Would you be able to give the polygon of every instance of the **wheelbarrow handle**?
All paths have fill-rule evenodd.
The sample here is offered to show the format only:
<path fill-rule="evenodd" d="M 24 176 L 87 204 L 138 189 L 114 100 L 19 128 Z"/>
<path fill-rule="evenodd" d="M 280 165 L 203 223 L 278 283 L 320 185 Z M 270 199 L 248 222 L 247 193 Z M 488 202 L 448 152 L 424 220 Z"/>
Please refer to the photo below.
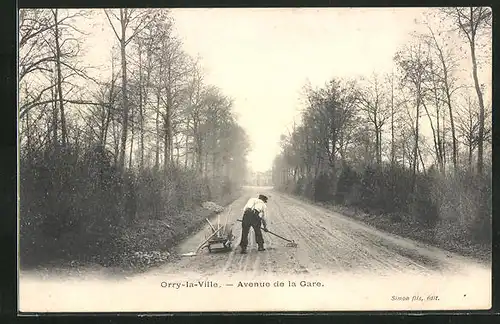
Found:
<path fill-rule="evenodd" d="M 223 228 L 221 227 L 215 231 L 201 244 L 197 247 L 196 252 L 197 253 L 210 239 L 219 233 L 219 231 Z"/>
<path fill-rule="evenodd" d="M 264 230 L 267 232 L 284 240 L 291 243 L 295 243 L 293 242 L 295 241 L 287 239 L 279 235 L 268 230 Z M 237 221 L 242 222 L 242 220 L 238 219 L 237 220 Z M 263 228 L 262 228 L 260 229 L 265 229 Z"/>

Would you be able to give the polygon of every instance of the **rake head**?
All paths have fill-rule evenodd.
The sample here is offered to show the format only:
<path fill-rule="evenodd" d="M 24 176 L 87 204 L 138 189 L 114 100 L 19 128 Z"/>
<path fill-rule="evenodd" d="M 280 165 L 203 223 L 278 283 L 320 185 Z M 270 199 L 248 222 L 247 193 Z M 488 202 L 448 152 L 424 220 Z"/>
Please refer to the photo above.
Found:
<path fill-rule="evenodd" d="M 292 241 L 286 244 L 287 247 L 294 247 L 294 248 L 298 246 L 298 244 L 292 240 Z"/>

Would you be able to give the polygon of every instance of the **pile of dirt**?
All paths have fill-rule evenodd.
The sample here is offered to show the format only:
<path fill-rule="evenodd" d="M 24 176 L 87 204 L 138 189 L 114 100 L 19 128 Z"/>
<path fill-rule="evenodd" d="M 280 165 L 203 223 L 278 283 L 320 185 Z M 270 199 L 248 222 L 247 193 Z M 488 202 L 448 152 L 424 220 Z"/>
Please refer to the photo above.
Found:
<path fill-rule="evenodd" d="M 215 203 L 210 201 L 205 201 L 207 202 L 203 202 L 202 207 L 208 210 L 218 213 L 220 213 L 224 211 L 224 207 L 221 206 Z"/>
<path fill-rule="evenodd" d="M 166 262 L 170 258 L 170 253 L 166 251 L 135 251 L 129 258 L 132 267 L 137 268 L 147 268 L 147 267 Z"/>

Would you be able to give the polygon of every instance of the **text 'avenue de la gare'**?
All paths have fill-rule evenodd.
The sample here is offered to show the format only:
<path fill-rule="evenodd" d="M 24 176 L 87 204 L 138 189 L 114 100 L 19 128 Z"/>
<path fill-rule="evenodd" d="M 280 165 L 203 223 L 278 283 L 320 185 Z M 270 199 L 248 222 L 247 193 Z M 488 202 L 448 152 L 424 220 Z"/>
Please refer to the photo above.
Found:
<path fill-rule="evenodd" d="M 213 281 L 197 281 L 189 282 L 191 281 L 177 282 L 161 282 L 161 287 L 164 288 L 176 289 L 185 288 L 219 288 L 226 287 L 249 288 L 270 288 L 293 287 L 313 288 L 316 287 L 324 287 L 323 283 L 316 281 L 307 281 L 303 280 L 299 281 L 293 281 L 287 280 L 285 281 L 239 281 L 235 283 L 227 283 L 223 284 Z"/>

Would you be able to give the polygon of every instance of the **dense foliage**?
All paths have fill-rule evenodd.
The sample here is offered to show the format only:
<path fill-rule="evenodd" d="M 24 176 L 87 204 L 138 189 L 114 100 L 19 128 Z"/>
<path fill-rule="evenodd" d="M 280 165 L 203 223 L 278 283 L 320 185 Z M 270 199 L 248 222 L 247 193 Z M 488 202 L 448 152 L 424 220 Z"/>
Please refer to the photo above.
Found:
<path fill-rule="evenodd" d="M 247 136 L 235 119 L 232 101 L 213 86 L 204 84 L 200 65 L 183 51 L 181 42 L 174 32 L 174 22 L 166 9 L 65 10 L 61 9 L 23 9 L 20 13 L 20 100 L 19 104 L 20 176 L 20 241 L 21 261 L 23 265 L 34 265 L 59 259 L 90 261 L 109 265 L 120 251 L 132 253 L 137 245 L 161 250 L 202 221 L 209 213 L 199 209 L 204 201 L 226 202 L 237 193 L 246 173 L 246 159 L 249 143 Z M 116 39 L 109 45 L 110 69 L 96 73 L 85 61 L 83 28 L 89 18 L 104 21 L 103 28 L 109 28 Z M 161 233 L 150 233 L 156 244 L 147 245 L 148 237 L 138 235 L 146 228 L 150 230 L 161 228 Z"/>
<path fill-rule="evenodd" d="M 414 231 L 421 232 L 420 239 L 458 250 L 473 246 L 489 249 L 491 242 L 491 154 L 491 109 L 483 98 L 487 87 L 478 85 L 478 66 L 491 64 L 491 12 L 484 8 L 453 8 L 431 13 L 423 25 L 427 31 L 417 34 L 394 55 L 394 72 L 384 76 L 375 74 L 369 79 L 333 79 L 320 88 L 306 87 L 306 102 L 300 123 L 286 136 L 282 136 L 282 153 L 275 158 L 273 173 L 274 187 L 318 201 L 347 206 L 374 215 L 380 215 L 378 222 L 390 224 L 391 229 L 400 234 L 410 223 Z M 465 68 L 470 79 L 460 80 L 459 75 Z"/>

